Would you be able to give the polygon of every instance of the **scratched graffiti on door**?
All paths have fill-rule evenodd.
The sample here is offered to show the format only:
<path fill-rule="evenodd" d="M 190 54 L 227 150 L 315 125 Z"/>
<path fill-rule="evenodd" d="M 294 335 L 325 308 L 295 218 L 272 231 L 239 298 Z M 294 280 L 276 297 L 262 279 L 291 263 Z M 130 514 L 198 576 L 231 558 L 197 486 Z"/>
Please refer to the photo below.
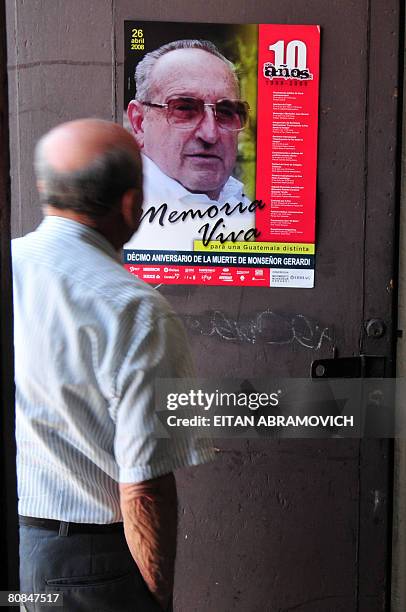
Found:
<path fill-rule="evenodd" d="M 333 329 L 309 318 L 302 314 L 282 315 L 267 309 L 266 310 L 236 319 L 224 312 L 219 310 L 208 311 L 199 315 L 184 315 L 184 322 L 190 332 L 206 336 L 214 336 L 226 341 L 255 344 L 260 343 L 274 345 L 286 345 L 296 343 L 301 346 L 313 350 L 318 350 L 325 344 L 333 346 L 334 342 L 334 336 Z"/>

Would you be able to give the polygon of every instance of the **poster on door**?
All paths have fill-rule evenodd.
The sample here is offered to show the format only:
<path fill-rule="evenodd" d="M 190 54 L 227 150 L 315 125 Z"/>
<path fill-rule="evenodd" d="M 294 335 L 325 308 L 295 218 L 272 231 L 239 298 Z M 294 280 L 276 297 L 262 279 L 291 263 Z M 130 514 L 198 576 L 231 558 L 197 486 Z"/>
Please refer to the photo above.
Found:
<path fill-rule="evenodd" d="M 133 135 L 142 152 L 144 179 L 144 204 L 140 227 L 124 247 L 123 262 L 128 271 L 153 285 L 166 284 L 221 285 L 301 288 L 314 287 L 320 28 L 316 25 L 249 25 L 172 23 L 137 21 L 125 21 L 124 124 Z"/>

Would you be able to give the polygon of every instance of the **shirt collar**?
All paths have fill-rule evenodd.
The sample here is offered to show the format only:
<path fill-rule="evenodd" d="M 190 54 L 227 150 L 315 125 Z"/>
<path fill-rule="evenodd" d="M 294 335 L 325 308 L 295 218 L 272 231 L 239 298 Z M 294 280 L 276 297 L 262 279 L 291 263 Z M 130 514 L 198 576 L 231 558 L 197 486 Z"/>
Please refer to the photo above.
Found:
<path fill-rule="evenodd" d="M 114 259 L 119 260 L 119 255 L 109 241 L 101 234 L 96 230 L 88 226 L 68 218 L 52 215 L 46 215 L 36 231 L 50 233 L 55 236 L 60 237 L 64 236 L 69 237 L 75 237 L 82 241 L 92 245 Z"/>
<path fill-rule="evenodd" d="M 185 204 L 200 203 L 212 204 L 229 202 L 231 204 L 244 200 L 243 189 L 243 184 L 234 177 L 230 176 L 223 188 L 219 196 L 218 200 L 212 200 L 205 194 L 193 193 L 189 191 L 181 184 L 164 173 L 150 158 L 143 154 L 142 156 L 143 164 L 145 186 L 145 193 L 149 192 L 149 185 L 156 188 L 157 185 L 162 186 L 162 197 L 164 202 L 167 199 L 175 199 Z"/>

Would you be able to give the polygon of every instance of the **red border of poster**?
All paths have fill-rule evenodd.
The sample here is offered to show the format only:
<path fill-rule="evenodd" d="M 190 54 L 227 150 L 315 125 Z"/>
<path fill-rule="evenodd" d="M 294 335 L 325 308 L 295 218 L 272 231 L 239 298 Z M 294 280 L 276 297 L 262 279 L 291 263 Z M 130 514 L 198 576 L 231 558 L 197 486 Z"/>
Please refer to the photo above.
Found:
<path fill-rule="evenodd" d="M 277 25 L 261 24 L 259 28 L 258 56 L 257 163 L 256 197 L 270 203 L 270 207 L 257 213 L 257 226 L 261 231 L 263 241 L 315 243 L 315 222 L 318 119 L 319 61 L 320 31 L 318 26 Z M 305 64 L 311 78 L 291 77 L 292 70 L 286 57 L 291 48 L 297 64 L 299 51 L 295 42 L 304 43 L 306 53 Z M 278 70 L 287 76 L 281 78 L 272 74 L 265 76 L 266 69 L 271 63 L 277 73 L 276 51 L 268 49 L 279 44 L 286 68 Z"/>

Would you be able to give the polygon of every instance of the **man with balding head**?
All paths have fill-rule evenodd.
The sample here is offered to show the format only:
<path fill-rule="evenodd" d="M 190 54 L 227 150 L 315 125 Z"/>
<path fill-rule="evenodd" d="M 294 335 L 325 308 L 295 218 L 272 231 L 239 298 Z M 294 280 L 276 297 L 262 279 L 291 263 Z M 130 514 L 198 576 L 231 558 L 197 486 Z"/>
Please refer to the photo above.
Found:
<path fill-rule="evenodd" d="M 195 443 L 158 439 L 153 404 L 153 382 L 160 377 L 181 377 L 191 375 L 191 360 L 183 329 L 167 302 L 159 293 L 131 275 L 122 266 L 117 252 L 139 226 L 142 197 L 142 171 L 138 148 L 132 137 L 120 126 L 97 120 L 80 120 L 58 126 L 42 138 L 36 147 L 35 164 L 37 182 L 45 218 L 35 232 L 13 241 L 13 275 L 14 281 L 18 491 L 19 495 L 21 591 L 37 593 L 53 592 L 63 594 L 65 610 L 130 611 L 155 611 L 169 609 L 172 594 L 176 540 L 176 489 L 172 471 L 177 467 L 195 465 L 211 458 L 211 452 Z M 28 610 L 39 610 L 38 604 L 26 604 Z"/>

